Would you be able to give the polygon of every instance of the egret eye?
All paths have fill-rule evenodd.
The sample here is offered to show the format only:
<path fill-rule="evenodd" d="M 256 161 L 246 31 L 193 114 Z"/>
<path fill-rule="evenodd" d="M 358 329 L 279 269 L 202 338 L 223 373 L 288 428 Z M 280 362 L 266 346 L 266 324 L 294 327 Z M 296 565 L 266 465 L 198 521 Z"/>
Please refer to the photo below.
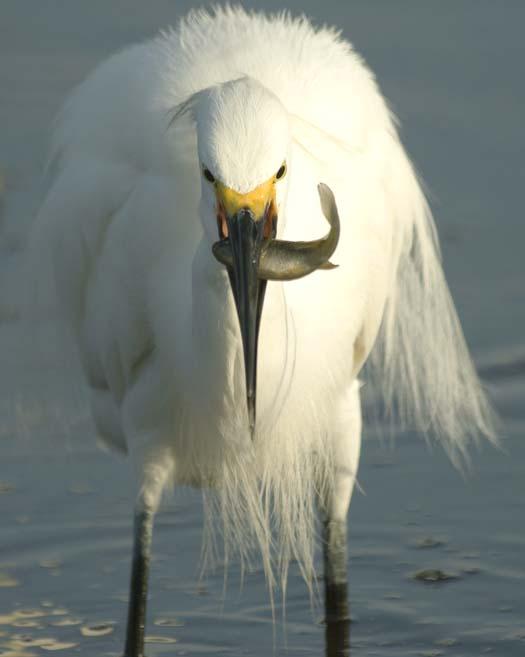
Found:
<path fill-rule="evenodd" d="M 209 183 L 213 183 L 215 182 L 215 178 L 209 169 L 205 167 L 203 170 L 203 174 L 207 181 L 211 182 Z"/>
<path fill-rule="evenodd" d="M 279 169 L 276 174 L 276 179 L 282 179 L 285 175 L 287 170 L 286 163 L 283 163 Z"/>

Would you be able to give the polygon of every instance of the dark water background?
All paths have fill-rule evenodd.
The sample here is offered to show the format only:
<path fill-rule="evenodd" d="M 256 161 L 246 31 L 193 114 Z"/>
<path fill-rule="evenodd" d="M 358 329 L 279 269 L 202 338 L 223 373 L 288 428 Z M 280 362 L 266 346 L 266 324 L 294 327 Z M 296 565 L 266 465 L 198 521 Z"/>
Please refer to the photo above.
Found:
<path fill-rule="evenodd" d="M 465 479 L 453 469 L 439 449 L 430 450 L 416 435 L 400 435 L 394 444 L 379 441 L 373 429 L 366 430 L 359 481 L 365 493 L 354 494 L 349 529 L 353 657 L 473 656 L 520 657 L 525 654 L 525 407 L 525 217 L 523 212 L 525 87 L 523 83 L 525 4 L 519 0 L 436 2 L 335 2 L 287 4 L 294 11 L 303 10 L 317 21 L 337 24 L 365 57 L 402 122 L 402 137 L 428 185 L 443 245 L 446 272 L 475 360 L 503 419 L 501 452 L 487 447 L 473 454 L 472 472 Z M 48 353 L 37 365 L 27 356 L 15 310 L 14 276 L 41 189 L 40 178 L 51 122 L 67 91 L 103 58 L 126 44 L 147 38 L 182 14 L 192 3 L 160 1 L 0 0 L 0 191 L 0 352 L 0 656 L 44 655 L 52 649 L 70 655 L 121 655 L 131 540 L 131 476 L 127 462 L 96 450 L 86 410 L 75 402 L 74 388 Z M 304 585 L 293 571 L 288 591 L 286 637 L 279 622 L 274 637 L 270 608 L 261 569 L 247 575 L 242 592 L 235 564 L 230 570 L 225 600 L 221 571 L 198 583 L 201 524 L 200 496 L 193 491 L 180 491 L 157 518 L 152 569 L 148 656 L 213 654 L 263 656 L 275 654 L 322 655 L 324 651 L 320 609 L 312 611 Z M 64 407 L 69 429 L 59 434 L 53 421 L 55 405 L 43 410 L 29 400 L 47 396 Z M 421 569 L 438 569 L 454 578 L 431 585 L 412 578 Z M 283 6 L 274 1 L 244 4 L 272 10 Z M 26 431 L 15 434 L 15 424 Z"/>

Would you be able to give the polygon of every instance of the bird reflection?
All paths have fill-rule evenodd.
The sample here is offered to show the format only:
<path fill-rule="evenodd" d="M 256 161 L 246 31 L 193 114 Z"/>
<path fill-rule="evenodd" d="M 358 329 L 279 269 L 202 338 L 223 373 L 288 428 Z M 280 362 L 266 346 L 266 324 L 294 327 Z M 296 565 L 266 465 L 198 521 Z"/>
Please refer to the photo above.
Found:
<path fill-rule="evenodd" d="M 350 657 L 350 619 L 347 584 L 341 584 L 337 585 L 325 585 L 325 607 L 326 611 L 325 626 L 325 653 L 326 657 Z"/>
<path fill-rule="evenodd" d="M 338 620 L 326 621 L 325 634 L 325 653 L 326 657 L 350 657 L 350 619 Z"/>

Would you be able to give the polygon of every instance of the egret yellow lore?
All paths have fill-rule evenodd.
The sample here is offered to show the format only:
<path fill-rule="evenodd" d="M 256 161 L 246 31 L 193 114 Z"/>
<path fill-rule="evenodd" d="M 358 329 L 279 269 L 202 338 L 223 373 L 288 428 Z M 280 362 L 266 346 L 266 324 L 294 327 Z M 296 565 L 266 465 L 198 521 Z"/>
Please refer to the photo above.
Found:
<path fill-rule="evenodd" d="M 34 257 L 53 261 L 54 293 L 77 342 L 98 434 L 107 446 L 130 454 L 136 474 L 135 535 L 125 657 L 143 656 L 148 570 L 153 520 L 165 487 L 186 484 L 205 489 L 207 518 L 219 518 L 228 553 L 234 545 L 242 559 L 257 547 L 270 587 L 285 585 L 289 562 L 296 559 L 307 582 L 312 583 L 316 513 L 321 512 L 327 616 L 347 619 L 346 517 L 357 473 L 361 436 L 359 372 L 368 359 L 388 406 L 415 428 L 442 441 L 453 457 L 461 457 L 473 436 L 493 437 L 490 411 L 473 368 L 442 271 L 433 220 L 413 168 L 399 140 L 395 121 L 368 67 L 335 29 L 313 27 L 306 18 L 261 14 L 230 7 L 189 13 L 174 29 L 118 53 L 96 69 L 69 97 L 58 119 L 51 156 L 53 179 L 36 221 Z"/>

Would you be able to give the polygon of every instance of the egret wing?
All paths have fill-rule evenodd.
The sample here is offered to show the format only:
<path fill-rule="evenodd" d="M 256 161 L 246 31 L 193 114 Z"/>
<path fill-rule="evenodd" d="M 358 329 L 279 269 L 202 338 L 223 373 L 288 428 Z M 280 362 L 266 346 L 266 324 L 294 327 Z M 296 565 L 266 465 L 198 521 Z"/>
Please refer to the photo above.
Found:
<path fill-rule="evenodd" d="M 137 239 L 130 239 L 129 233 L 137 228 L 130 207 L 144 189 L 144 174 L 140 175 L 125 165 L 92 159 L 76 158 L 64 163 L 41 208 L 33 238 L 32 251 L 42 265 L 52 267 L 55 289 L 45 291 L 47 302 L 54 303 L 50 296 L 55 295 L 64 320 L 72 327 L 88 384 L 96 424 L 105 443 L 112 448 L 126 449 L 120 414 L 120 406 L 127 391 L 152 353 L 153 339 L 148 319 L 145 295 L 151 257 L 137 257 Z"/>

